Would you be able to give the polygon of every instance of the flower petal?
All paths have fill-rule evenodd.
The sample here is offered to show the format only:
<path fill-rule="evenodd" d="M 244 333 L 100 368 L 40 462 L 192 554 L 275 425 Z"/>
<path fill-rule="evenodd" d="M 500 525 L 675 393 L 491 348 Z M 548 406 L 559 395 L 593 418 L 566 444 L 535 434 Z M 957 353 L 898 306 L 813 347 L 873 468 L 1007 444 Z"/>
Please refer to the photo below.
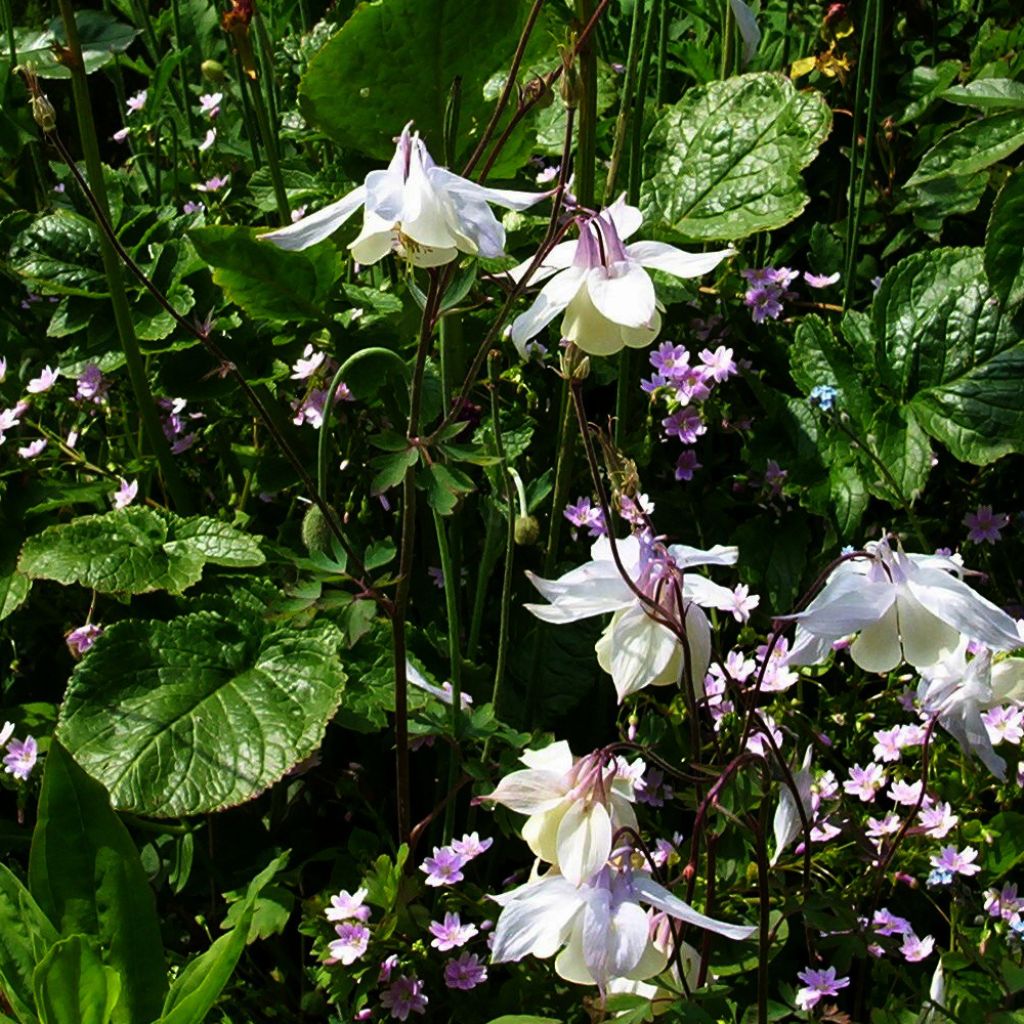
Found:
<path fill-rule="evenodd" d="M 618 323 L 613 322 L 599 312 L 592 302 L 588 288 L 584 286 L 579 289 L 567 307 L 561 325 L 562 337 L 573 342 L 583 351 L 589 354 L 602 356 L 614 354 L 622 350 L 626 343 L 624 331 L 629 330 Z"/>
<path fill-rule="evenodd" d="M 957 647 L 961 633 L 921 605 L 908 588 L 902 587 L 897 597 L 896 606 L 904 657 L 907 662 L 916 667 L 922 667 L 934 664 Z"/>
<path fill-rule="evenodd" d="M 623 193 L 602 212 L 601 216 L 611 221 L 620 239 L 624 240 L 636 232 L 642 224 L 643 218 L 641 211 L 636 207 L 629 205 L 626 201 L 626 195 Z"/>
<path fill-rule="evenodd" d="M 640 241 L 626 247 L 627 255 L 644 267 L 659 270 L 680 278 L 692 278 L 701 276 L 711 271 L 727 258 L 736 254 L 732 248 L 705 253 L 689 253 L 668 244 L 654 241 Z"/>
<path fill-rule="evenodd" d="M 682 653 L 678 640 L 667 628 L 647 615 L 637 602 L 631 607 L 617 612 L 595 647 L 601 668 L 610 674 L 620 702 L 627 696 L 649 685 L 658 685 L 676 682 L 678 678 L 678 658 Z M 670 669 L 675 673 L 666 679 Z"/>
<path fill-rule="evenodd" d="M 753 926 L 735 925 L 709 918 L 678 898 L 647 875 L 637 872 L 632 879 L 632 888 L 642 901 L 688 924 L 707 930 L 731 939 L 744 940 L 753 935 L 756 930 Z"/>
<path fill-rule="evenodd" d="M 572 265 L 577 245 L 577 241 L 569 241 L 556 244 L 546 256 L 538 268 L 530 278 L 530 284 L 534 284 L 547 279 L 553 274 Z M 522 280 L 533 263 L 532 258 L 505 272 L 516 285 Z"/>
<path fill-rule="evenodd" d="M 495 928 L 491 959 L 495 963 L 517 961 L 530 954 L 541 958 L 551 956 L 566 940 L 573 918 L 582 909 L 583 899 L 578 889 L 560 875 L 554 874 L 535 882 L 528 883 L 509 893 L 490 897 L 504 907 Z"/>
<path fill-rule="evenodd" d="M 879 673 L 889 672 L 902 662 L 902 650 L 899 639 L 897 611 L 895 601 L 881 618 L 865 627 L 850 648 L 850 654 L 854 662 L 865 671 Z"/>
<path fill-rule="evenodd" d="M 566 308 L 581 289 L 583 283 L 584 271 L 571 267 L 558 273 L 548 281 L 538 294 L 530 308 L 516 318 L 512 325 L 511 336 L 514 343 L 521 354 L 526 342 L 537 335 L 540 331 Z"/>
<path fill-rule="evenodd" d="M 534 769 L 520 769 L 503 777 L 494 791 L 481 799 L 500 803 L 516 812 L 531 815 L 546 811 L 558 805 L 565 797 L 568 787 L 565 776 L 556 772 Z"/>
<path fill-rule="evenodd" d="M 290 251 L 298 251 L 307 248 L 328 237 L 346 222 L 357 209 L 364 203 L 366 196 L 365 186 L 359 186 L 341 199 L 312 214 L 302 218 L 289 226 L 259 235 L 259 239 L 271 242 L 280 248 Z"/>
<path fill-rule="evenodd" d="M 654 315 L 656 298 L 653 283 L 645 270 L 637 263 L 624 261 L 607 268 L 599 267 L 591 269 L 586 280 L 587 289 L 594 306 L 602 316 L 619 325 L 635 328 L 649 325 Z"/>
<path fill-rule="evenodd" d="M 559 824 L 557 839 L 557 864 L 563 876 L 575 885 L 580 885 L 592 878 L 606 863 L 611 852 L 612 828 L 610 817 L 604 805 L 599 802 L 588 803 L 578 800 L 573 802 Z"/>
<path fill-rule="evenodd" d="M 738 547 L 734 545 L 715 545 L 711 549 L 705 550 L 681 544 L 676 544 L 668 547 L 668 552 L 679 568 L 684 569 L 700 565 L 709 565 L 728 566 L 735 565 L 738 559 Z"/>

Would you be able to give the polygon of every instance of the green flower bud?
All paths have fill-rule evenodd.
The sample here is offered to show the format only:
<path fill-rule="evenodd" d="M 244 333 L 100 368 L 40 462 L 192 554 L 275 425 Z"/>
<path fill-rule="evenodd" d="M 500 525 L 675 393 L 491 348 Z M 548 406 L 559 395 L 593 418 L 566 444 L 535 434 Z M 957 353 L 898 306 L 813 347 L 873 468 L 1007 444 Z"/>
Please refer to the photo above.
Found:
<path fill-rule="evenodd" d="M 309 553 L 320 553 L 329 550 L 332 533 L 326 517 L 317 505 L 311 505 L 308 509 L 303 520 L 301 532 L 303 543 Z"/>
<path fill-rule="evenodd" d="M 540 535 L 540 526 L 537 519 L 533 515 L 525 516 L 516 516 L 514 527 L 514 539 L 516 544 L 522 546 L 530 546 L 536 544 Z"/>

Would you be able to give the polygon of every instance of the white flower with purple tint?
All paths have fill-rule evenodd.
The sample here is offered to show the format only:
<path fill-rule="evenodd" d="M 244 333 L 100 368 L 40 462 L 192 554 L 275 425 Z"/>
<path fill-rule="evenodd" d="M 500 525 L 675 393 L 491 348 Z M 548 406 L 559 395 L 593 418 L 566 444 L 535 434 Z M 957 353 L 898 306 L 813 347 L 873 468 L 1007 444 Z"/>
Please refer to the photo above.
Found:
<path fill-rule="evenodd" d="M 959 851 L 952 845 L 941 847 L 940 854 L 931 856 L 929 862 L 936 871 L 950 877 L 957 874 L 970 877 L 980 872 L 981 868 L 979 864 L 974 863 L 978 855 L 976 850 L 969 846 Z"/>
<path fill-rule="evenodd" d="M 661 319 L 655 288 L 647 270 L 658 270 L 680 278 L 696 278 L 709 272 L 735 251 L 731 249 L 691 254 L 661 242 L 623 243 L 642 225 L 642 214 L 621 196 L 600 214 L 578 218 L 579 239 L 554 245 L 530 280 L 535 283 L 549 278 L 528 311 L 518 316 L 512 325 L 511 338 L 525 360 L 525 344 L 562 313 L 560 335 L 591 355 L 612 355 L 626 346 L 642 348 L 654 341 L 660 331 Z M 523 280 L 532 264 L 532 259 L 509 272 L 513 282 Z"/>
<path fill-rule="evenodd" d="M 985 543 L 992 545 L 1001 540 L 1001 532 L 1010 522 L 1009 516 L 1003 513 L 994 513 L 991 506 L 985 505 L 979 505 L 976 512 L 966 514 L 961 522 L 969 528 L 968 539 L 976 544 Z"/>
<path fill-rule="evenodd" d="M 223 94 L 219 92 L 216 93 L 200 95 L 199 99 L 200 107 L 200 112 L 210 118 L 211 120 L 217 116 L 219 112 L 219 106 L 223 98 Z"/>
<path fill-rule="evenodd" d="M 339 962 L 346 966 L 350 965 L 366 953 L 370 936 L 369 930 L 361 923 L 345 923 L 336 925 L 335 930 L 338 937 L 330 942 L 328 946 L 330 957 L 326 962 L 330 963 Z"/>
<path fill-rule="evenodd" d="M 920 939 L 913 931 L 904 935 L 900 951 L 907 962 L 919 962 L 930 956 L 934 948 L 934 938 L 930 935 Z"/>
<path fill-rule="evenodd" d="M 316 350 L 313 345 L 309 344 L 304 347 L 302 355 L 292 367 L 291 380 L 305 380 L 313 376 L 323 363 L 326 358 L 326 353 Z"/>
<path fill-rule="evenodd" d="M 3 759 L 4 771 L 20 781 L 26 781 L 37 762 L 38 752 L 36 740 L 31 736 L 27 736 L 24 741 L 10 740 L 7 745 L 7 752 Z"/>
<path fill-rule="evenodd" d="M 481 839 L 476 831 L 470 834 L 464 834 L 461 839 L 453 839 L 450 847 L 468 863 L 488 850 L 493 844 L 493 838 Z"/>
<path fill-rule="evenodd" d="M 922 808 L 918 814 L 918 820 L 926 835 L 932 838 L 939 839 L 944 838 L 959 822 L 958 816 L 952 813 L 951 807 L 948 802 L 940 802 Z"/>
<path fill-rule="evenodd" d="M 60 374 L 59 368 L 52 368 L 46 365 L 39 376 L 30 380 L 26 386 L 26 390 L 32 394 L 44 393 L 50 390 L 56 382 Z"/>
<path fill-rule="evenodd" d="M 843 784 L 844 791 L 848 794 L 856 796 L 863 802 L 873 802 L 878 791 L 885 784 L 886 778 L 884 769 L 876 763 L 870 763 L 863 769 L 859 764 L 855 764 L 849 771 L 849 778 Z"/>
<path fill-rule="evenodd" d="M 129 115 L 140 112 L 145 107 L 148 95 L 148 91 L 144 89 L 126 99 L 127 115 Z"/>
<path fill-rule="evenodd" d="M 93 402 L 97 404 L 102 403 L 106 396 L 109 384 L 99 367 L 95 364 L 90 363 L 83 368 L 76 381 L 76 400 Z"/>
<path fill-rule="evenodd" d="M 362 265 L 374 264 L 392 251 L 419 267 L 434 267 L 452 262 L 460 252 L 491 259 L 504 255 L 505 231 L 488 204 L 522 211 L 545 197 L 541 194 L 487 188 L 435 165 L 418 133 L 410 133 L 411 121 L 398 137 L 395 154 L 387 169 L 370 172 L 363 184 L 338 201 L 288 226 L 259 236 L 285 250 L 301 250 L 322 241 L 343 225 L 362 206 L 364 211 L 362 232 L 349 246 L 354 259 Z"/>
<path fill-rule="evenodd" d="M 902 780 L 893 781 L 889 788 L 888 796 L 895 803 L 902 806 L 915 806 L 921 798 L 922 783 L 919 779 L 909 783 Z"/>
<path fill-rule="evenodd" d="M 872 923 L 872 927 L 875 932 L 882 936 L 904 935 L 913 934 L 912 926 L 907 919 L 893 914 L 886 908 L 882 908 L 874 912 Z"/>
<path fill-rule="evenodd" d="M 838 978 L 834 966 L 823 970 L 819 970 L 808 968 L 797 973 L 798 979 L 804 983 L 804 987 L 798 990 L 795 998 L 796 1006 L 802 1010 L 809 1010 L 816 1006 L 823 996 L 837 996 L 840 990 L 849 986 L 850 978 Z"/>
<path fill-rule="evenodd" d="M 985 712 L 981 716 L 990 740 L 994 746 L 1004 742 L 1014 745 L 1019 745 L 1024 737 L 1024 712 L 1021 708 L 1002 705 L 998 705 Z"/>
<path fill-rule="evenodd" d="M 420 870 L 426 873 L 425 883 L 429 886 L 436 887 L 452 885 L 464 879 L 461 869 L 466 863 L 465 859 L 448 846 L 433 849 L 433 856 L 426 858 L 420 866 Z"/>
<path fill-rule="evenodd" d="M 230 178 L 230 174 L 222 177 L 218 176 L 213 176 L 202 183 L 196 184 L 192 187 L 199 191 L 209 193 L 217 192 L 226 186 L 229 182 Z"/>
<path fill-rule="evenodd" d="M 36 458 L 47 446 L 48 442 L 46 438 L 38 438 L 26 445 L 18 448 L 18 454 L 22 459 L 29 460 Z"/>
<path fill-rule="evenodd" d="M 458 913 L 446 912 L 442 922 L 432 921 L 429 926 L 429 932 L 433 936 L 430 945 L 442 952 L 448 951 L 462 946 L 472 938 L 478 934 L 478 928 L 472 924 L 462 924 Z"/>
<path fill-rule="evenodd" d="M 804 271 L 803 275 L 806 282 L 811 288 L 820 289 L 825 288 L 835 284 L 840 280 L 840 272 L 835 272 L 830 275 L 821 275 L 813 273 L 809 271 Z"/>
<path fill-rule="evenodd" d="M 122 477 L 120 480 L 120 485 L 117 491 L 112 492 L 110 496 L 115 509 L 123 509 L 132 503 L 138 495 L 138 482 L 134 480 L 130 482 Z"/>
<path fill-rule="evenodd" d="M 354 919 L 364 922 L 369 918 L 371 912 L 364 902 L 367 892 L 364 887 L 351 894 L 345 889 L 330 898 L 330 905 L 325 912 L 326 919 L 331 922 L 339 922 Z"/>
<path fill-rule="evenodd" d="M 217 135 L 216 129 L 210 127 L 205 134 L 203 141 L 199 143 L 197 148 L 199 152 L 204 152 L 210 148 L 215 142 Z"/>
<path fill-rule="evenodd" d="M 674 474 L 676 480 L 687 482 L 693 479 L 694 474 L 696 470 L 702 468 L 702 464 L 698 461 L 697 452 L 693 449 L 687 449 L 680 454 L 676 463 Z"/>

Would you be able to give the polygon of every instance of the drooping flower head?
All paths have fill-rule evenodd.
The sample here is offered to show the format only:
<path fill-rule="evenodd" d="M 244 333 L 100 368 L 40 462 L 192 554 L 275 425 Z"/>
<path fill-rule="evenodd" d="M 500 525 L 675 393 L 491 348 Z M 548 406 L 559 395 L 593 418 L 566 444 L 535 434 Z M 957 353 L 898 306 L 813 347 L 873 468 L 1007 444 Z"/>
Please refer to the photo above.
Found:
<path fill-rule="evenodd" d="M 554 246 L 531 277 L 533 283 L 549 278 L 530 308 L 512 323 L 511 338 L 525 360 L 525 344 L 562 313 L 561 336 L 591 355 L 612 355 L 626 346 L 641 348 L 656 340 L 661 324 L 660 308 L 648 269 L 659 270 L 680 278 L 694 278 L 709 272 L 734 251 L 730 249 L 692 255 L 661 242 L 624 243 L 639 228 L 643 215 L 621 196 L 601 213 L 578 217 L 579 239 Z M 516 282 L 524 278 L 533 261 L 529 261 L 509 272 Z"/>
<path fill-rule="evenodd" d="M 338 201 L 283 228 L 259 236 L 286 250 L 301 250 L 322 241 L 343 225 L 360 207 L 364 208 L 363 229 L 349 247 L 356 261 L 365 265 L 376 263 L 392 251 L 419 267 L 439 266 L 453 261 L 460 252 L 492 259 L 503 255 L 505 231 L 490 209 L 489 203 L 520 211 L 544 198 L 543 194 L 487 188 L 435 165 L 418 133 L 410 131 L 411 121 L 398 138 L 395 153 L 387 169 L 370 172 L 362 184 Z"/>

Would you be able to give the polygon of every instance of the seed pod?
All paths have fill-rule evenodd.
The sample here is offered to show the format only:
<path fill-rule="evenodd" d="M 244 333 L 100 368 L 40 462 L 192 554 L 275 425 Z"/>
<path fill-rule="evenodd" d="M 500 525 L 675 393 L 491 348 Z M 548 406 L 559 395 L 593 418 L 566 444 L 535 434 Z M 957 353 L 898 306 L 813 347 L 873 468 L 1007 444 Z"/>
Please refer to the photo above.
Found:
<path fill-rule="evenodd" d="M 325 515 L 317 505 L 311 505 L 307 511 L 303 520 L 301 533 L 303 542 L 307 550 L 310 554 L 325 552 L 329 549 L 332 533 Z"/>

